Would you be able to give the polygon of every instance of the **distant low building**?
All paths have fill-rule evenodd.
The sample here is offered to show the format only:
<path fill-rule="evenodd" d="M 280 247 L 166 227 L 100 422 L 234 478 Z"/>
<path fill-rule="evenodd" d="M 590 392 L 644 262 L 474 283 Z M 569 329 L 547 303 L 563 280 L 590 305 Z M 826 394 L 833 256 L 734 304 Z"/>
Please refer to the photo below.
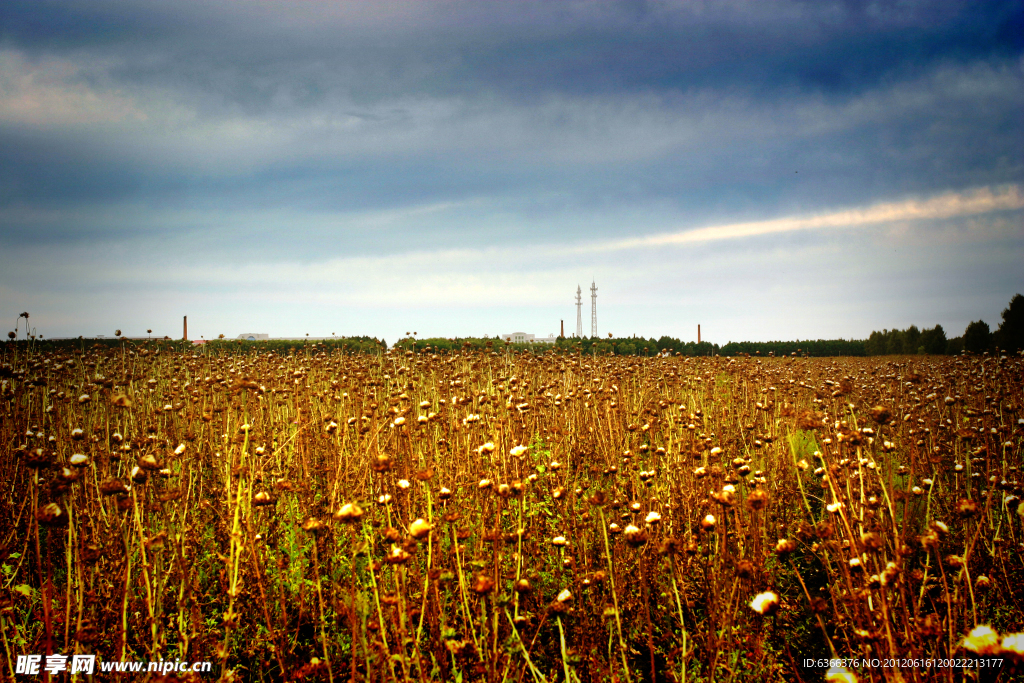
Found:
<path fill-rule="evenodd" d="M 538 338 L 533 334 L 522 332 L 514 332 L 500 335 L 500 339 L 513 343 L 554 343 L 557 338 L 553 333 L 547 337 Z"/>
<path fill-rule="evenodd" d="M 238 339 L 247 340 L 247 341 L 268 340 L 269 338 L 269 333 L 243 333 L 238 336 Z"/>

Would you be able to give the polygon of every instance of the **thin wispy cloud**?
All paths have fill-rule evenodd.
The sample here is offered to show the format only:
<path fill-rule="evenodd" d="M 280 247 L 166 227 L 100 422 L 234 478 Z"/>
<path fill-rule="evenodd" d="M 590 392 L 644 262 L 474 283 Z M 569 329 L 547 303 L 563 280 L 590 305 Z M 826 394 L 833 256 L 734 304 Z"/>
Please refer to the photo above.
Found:
<path fill-rule="evenodd" d="M 598 270 L 604 279 L 622 282 L 641 281 L 651 273 L 664 274 L 681 251 L 673 248 L 652 257 L 648 251 L 668 247 L 700 247 L 726 241 L 734 243 L 736 253 L 717 251 L 711 257 L 717 262 L 728 259 L 741 268 L 752 268 L 755 262 L 742 255 L 755 241 L 759 249 L 778 249 L 785 233 L 918 226 L 909 241 L 919 249 L 931 234 L 968 218 L 968 228 L 957 239 L 943 240 L 943 249 L 980 240 L 985 243 L 1004 233 L 1024 208 L 1024 193 L 1018 185 L 995 188 L 983 188 L 805 216 L 792 216 L 763 221 L 707 226 L 674 233 L 664 233 L 631 239 L 590 243 L 582 241 L 544 245 L 515 241 L 482 247 L 442 248 L 400 248 L 388 255 L 345 255 L 328 248 L 317 259 L 302 261 L 270 257 L 246 262 L 176 261 L 172 267 L 154 268 L 152 259 L 114 265 L 90 279 L 112 288 L 128 288 L 145 281 L 147 287 L 177 290 L 185 286 L 258 291 L 262 297 L 315 301 L 330 300 L 340 305 L 363 306 L 444 305 L 456 308 L 479 307 L 494 302 L 504 305 L 547 305 L 563 297 L 568 283 L 591 278 Z M 88 280 L 96 254 L 66 268 L 66 273 L 75 279 Z M 402 216 L 364 217 L 366 226 L 403 218 Z M 402 214 L 432 213 L 448 207 L 426 206 Z M 813 249 L 811 242 L 800 248 L 784 247 L 797 254 Z M 995 219 L 991 215 L 1011 212 L 1007 218 Z M 241 220 L 257 220 L 252 213 Z"/>
<path fill-rule="evenodd" d="M 950 192 L 922 200 L 912 199 L 899 202 L 887 202 L 860 209 L 849 209 L 802 217 L 786 217 L 768 220 L 709 226 L 674 233 L 660 234 L 622 240 L 615 240 L 579 247 L 579 251 L 617 251 L 752 237 L 769 234 L 808 230 L 841 229 L 888 223 L 944 219 L 982 214 L 998 211 L 1010 211 L 1024 208 L 1024 193 L 1018 184 L 999 188 L 980 188 L 965 192 Z"/>

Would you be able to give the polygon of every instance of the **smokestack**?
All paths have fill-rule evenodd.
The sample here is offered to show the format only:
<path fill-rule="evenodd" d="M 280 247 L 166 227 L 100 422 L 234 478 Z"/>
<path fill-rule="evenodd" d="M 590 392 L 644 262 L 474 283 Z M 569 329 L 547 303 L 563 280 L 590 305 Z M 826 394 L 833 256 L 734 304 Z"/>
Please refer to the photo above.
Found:
<path fill-rule="evenodd" d="M 561 332 L 560 336 L 564 338 L 564 320 L 565 319 L 561 320 Z"/>
<path fill-rule="evenodd" d="M 187 327 L 187 316 L 184 316 L 183 321 L 183 339 L 184 341 L 188 341 Z"/>
<path fill-rule="evenodd" d="M 699 345 L 701 342 L 701 335 L 700 324 L 698 324 L 698 337 L 697 341 Z"/>

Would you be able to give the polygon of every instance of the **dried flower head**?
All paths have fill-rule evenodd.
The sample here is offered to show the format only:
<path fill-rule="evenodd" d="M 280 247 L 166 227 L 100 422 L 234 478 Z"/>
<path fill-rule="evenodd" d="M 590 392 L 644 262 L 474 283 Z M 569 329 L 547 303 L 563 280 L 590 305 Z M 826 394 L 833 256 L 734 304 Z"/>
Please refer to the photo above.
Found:
<path fill-rule="evenodd" d="M 844 667 L 835 665 L 826 672 L 824 680 L 828 683 L 858 683 L 859 680 L 856 674 Z"/>
<path fill-rule="evenodd" d="M 118 494 L 123 495 L 128 493 L 129 491 L 125 484 L 118 479 L 114 478 L 107 478 L 99 484 L 99 489 L 102 495 L 108 496 Z"/>
<path fill-rule="evenodd" d="M 323 522 L 316 518 L 310 517 L 302 524 L 302 530 L 312 533 L 320 532 L 324 527 Z"/>
<path fill-rule="evenodd" d="M 389 552 L 385 558 L 385 562 L 389 564 L 405 564 L 411 557 L 410 553 L 405 550 L 400 546 L 396 545 L 392 545 Z"/>
<path fill-rule="evenodd" d="M 977 655 L 991 655 L 998 652 L 1000 644 L 998 633 L 990 627 L 986 625 L 974 627 L 964 639 L 962 644 L 963 648 Z"/>
<path fill-rule="evenodd" d="M 264 491 L 255 493 L 252 499 L 252 504 L 255 506 L 265 506 L 272 505 L 274 501 L 270 494 Z"/>
<path fill-rule="evenodd" d="M 476 576 L 472 588 L 474 592 L 481 595 L 489 593 L 493 588 L 495 584 L 494 580 L 488 575 L 481 573 Z"/>
<path fill-rule="evenodd" d="M 743 559 L 737 562 L 736 569 L 737 576 L 743 579 L 749 579 L 753 577 L 754 573 L 754 564 L 747 559 Z"/>
<path fill-rule="evenodd" d="M 892 417 L 892 413 L 890 409 L 881 405 L 877 405 L 870 410 L 869 414 L 876 423 L 883 425 L 889 423 Z"/>
<path fill-rule="evenodd" d="M 797 545 L 795 541 L 791 539 L 779 539 L 776 544 L 775 549 L 776 554 L 782 559 L 784 559 L 796 549 Z"/>
<path fill-rule="evenodd" d="M 362 518 L 364 511 L 357 503 L 350 502 L 344 504 L 335 512 L 333 516 L 336 520 L 347 523 L 354 522 Z"/>
<path fill-rule="evenodd" d="M 409 534 L 415 539 L 420 540 L 427 537 L 432 529 L 432 525 L 422 518 L 418 518 L 409 525 Z"/>
<path fill-rule="evenodd" d="M 641 529 L 631 523 L 623 530 L 623 537 L 630 546 L 637 547 L 646 543 L 648 539 L 648 535 L 646 531 Z"/>
<path fill-rule="evenodd" d="M 152 454 L 146 454 L 138 459 L 138 466 L 144 470 L 155 471 L 161 470 L 162 466 Z"/>
<path fill-rule="evenodd" d="M 768 616 L 775 613 L 779 606 L 779 596 L 775 593 L 771 591 L 767 591 L 759 594 L 754 597 L 750 604 L 751 609 L 761 615 Z"/>
<path fill-rule="evenodd" d="M 66 512 L 55 502 L 50 502 L 38 508 L 36 516 L 39 524 L 46 526 L 62 526 L 68 523 L 68 517 Z"/>
<path fill-rule="evenodd" d="M 1014 633 L 1003 636 L 1000 649 L 1000 654 L 1007 657 L 1017 664 L 1024 662 L 1024 633 Z"/>

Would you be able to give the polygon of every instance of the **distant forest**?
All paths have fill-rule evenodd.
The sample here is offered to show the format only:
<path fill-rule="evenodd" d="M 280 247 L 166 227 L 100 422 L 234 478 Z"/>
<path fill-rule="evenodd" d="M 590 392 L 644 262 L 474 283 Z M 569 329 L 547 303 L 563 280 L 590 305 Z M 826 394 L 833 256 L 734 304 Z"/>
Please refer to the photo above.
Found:
<path fill-rule="evenodd" d="M 881 355 L 954 354 L 966 351 L 977 353 L 999 350 L 1013 352 L 1024 349 L 1024 296 L 1016 294 L 1002 313 L 1002 323 L 994 333 L 983 320 L 971 322 L 961 336 L 950 339 L 941 325 L 922 330 L 913 325 L 905 329 L 875 331 L 865 340 L 811 340 L 752 342 L 730 342 L 722 346 L 708 342 L 685 342 L 669 336 L 646 339 L 642 337 L 612 338 L 558 338 L 553 345 L 546 343 L 510 343 L 499 338 L 431 339 L 402 338 L 393 345 L 406 350 L 429 350 L 443 353 L 463 349 L 498 351 L 504 349 L 542 353 L 547 351 L 605 355 L 652 356 L 661 353 L 686 356 L 731 356 L 746 354 L 766 356 L 803 355 L 816 357 L 833 356 L 874 356 Z"/>
<path fill-rule="evenodd" d="M 685 342 L 669 336 L 646 339 L 642 337 L 610 338 L 558 338 L 555 343 L 511 343 L 498 338 L 401 338 L 392 346 L 408 351 L 426 351 L 448 353 L 463 349 L 497 352 L 507 350 L 535 353 L 569 353 L 580 352 L 587 355 L 653 356 L 659 354 L 690 356 L 734 356 L 744 354 L 765 356 L 802 355 L 815 357 L 834 356 L 857 356 L 979 353 L 999 351 L 1012 353 L 1024 350 L 1024 295 L 1017 293 L 1002 312 L 1002 321 L 994 333 L 983 320 L 971 322 L 960 337 L 948 338 L 941 324 L 922 330 L 913 325 L 905 329 L 873 331 L 866 340 L 843 339 L 754 342 L 730 342 L 722 346 L 708 342 Z M 250 353 L 256 351 L 287 353 L 304 350 L 311 353 L 334 350 L 351 353 L 378 353 L 388 348 L 386 341 L 366 336 L 358 336 L 324 340 L 281 340 L 245 341 L 238 339 L 214 339 L 202 345 L 205 353 Z M 7 343 L 15 347 L 30 344 L 40 350 L 63 348 L 84 350 L 85 346 L 106 347 L 150 345 L 171 350 L 193 349 L 192 342 L 164 338 L 147 341 L 120 338 L 44 340 L 33 336 L 32 340 L 14 341 L 13 331 Z"/>
<path fill-rule="evenodd" d="M 941 324 L 921 331 L 915 324 L 903 329 L 873 331 L 866 340 L 823 340 L 787 342 L 731 342 L 722 347 L 720 355 L 735 355 L 739 353 L 786 355 L 797 354 L 813 356 L 875 356 L 879 355 L 956 354 L 966 351 L 974 353 L 991 352 L 997 350 L 1015 352 L 1024 349 L 1024 296 L 1018 293 L 1011 300 L 1007 308 L 1002 311 L 1002 321 L 996 331 L 992 332 L 988 324 L 981 320 L 971 322 L 960 337 L 948 338 Z"/>
<path fill-rule="evenodd" d="M 752 342 L 730 342 L 722 346 L 707 342 L 685 342 L 669 336 L 646 339 L 642 337 L 616 338 L 559 338 L 553 346 L 544 343 L 512 344 L 499 339 L 402 339 L 394 345 L 408 350 L 428 348 L 443 352 L 461 348 L 488 349 L 510 348 L 520 350 L 567 352 L 579 351 L 585 354 L 647 356 L 664 353 L 692 356 L 722 355 L 731 356 L 742 354 L 760 355 L 855 356 L 941 354 L 956 354 L 965 351 L 976 353 L 999 350 L 1013 352 L 1024 350 L 1024 296 L 1018 293 L 1011 300 L 1007 308 L 1002 311 L 1002 323 L 994 333 L 983 320 L 971 322 L 960 337 L 948 338 L 941 324 L 922 330 L 915 325 L 902 329 L 874 331 L 865 340 L 811 340 Z"/>

